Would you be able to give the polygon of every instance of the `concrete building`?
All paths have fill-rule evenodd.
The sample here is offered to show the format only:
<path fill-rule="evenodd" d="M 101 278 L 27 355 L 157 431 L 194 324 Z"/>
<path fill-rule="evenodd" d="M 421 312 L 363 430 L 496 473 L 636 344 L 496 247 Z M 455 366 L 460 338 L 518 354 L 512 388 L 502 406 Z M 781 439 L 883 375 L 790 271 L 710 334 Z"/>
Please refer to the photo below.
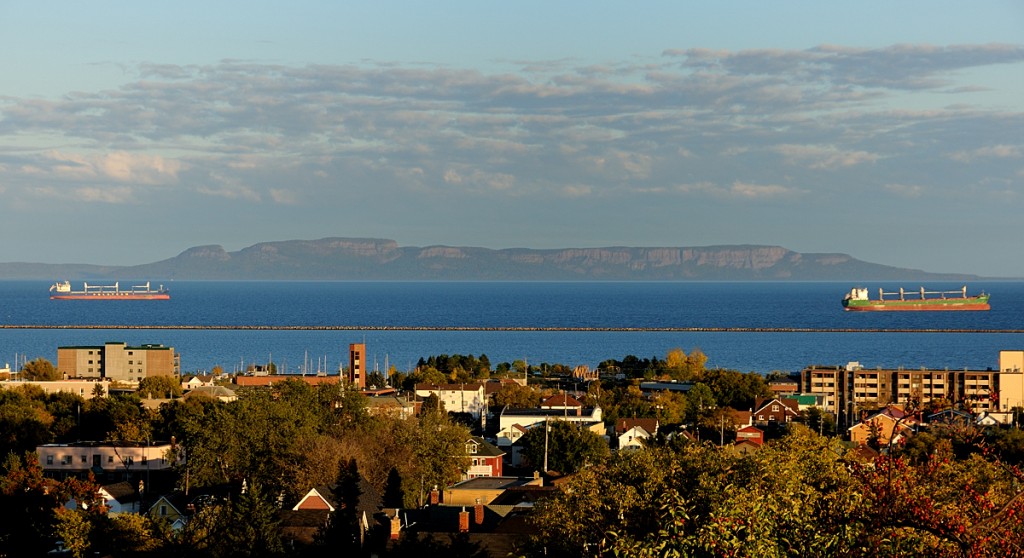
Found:
<path fill-rule="evenodd" d="M 941 400 L 975 413 L 991 412 L 1006 413 L 1017 407 L 1024 407 L 1024 351 L 999 351 L 999 370 L 953 370 L 864 368 L 854 361 L 843 367 L 808 367 L 801 372 L 801 388 L 803 393 L 822 397 L 824 409 L 835 413 L 843 424 L 851 424 L 858 419 L 861 410 L 881 408 L 890 403 L 905 404 L 910 400 L 923 404 Z"/>
<path fill-rule="evenodd" d="M 105 379 L 111 381 L 136 382 L 149 376 L 178 376 L 180 372 L 180 356 L 176 354 L 173 348 L 157 344 L 149 344 L 138 346 L 128 346 L 123 342 L 108 342 L 101 346 L 80 346 L 58 347 L 58 357 L 57 370 L 67 378 Z"/>

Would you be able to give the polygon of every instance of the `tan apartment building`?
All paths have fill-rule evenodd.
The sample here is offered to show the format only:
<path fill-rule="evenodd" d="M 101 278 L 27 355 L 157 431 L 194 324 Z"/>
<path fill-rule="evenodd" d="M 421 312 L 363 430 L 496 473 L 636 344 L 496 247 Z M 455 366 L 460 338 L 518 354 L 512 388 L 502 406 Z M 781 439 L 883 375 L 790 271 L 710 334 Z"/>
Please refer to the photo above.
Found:
<path fill-rule="evenodd" d="M 129 346 L 122 342 L 108 342 L 101 346 L 80 346 L 58 347 L 57 371 L 67 378 L 92 378 L 116 381 L 136 382 L 146 377 L 155 376 L 178 376 L 180 372 L 180 356 L 176 354 L 173 348 L 157 344 L 147 344 L 139 346 Z"/>
<path fill-rule="evenodd" d="M 1008 412 L 1015 407 L 1024 407 L 1024 351 L 999 351 L 999 370 L 956 370 L 864 368 L 854 361 L 843 367 L 808 367 L 801 372 L 801 389 L 803 393 L 823 397 L 825 409 L 836 414 L 842 424 L 849 424 L 858 419 L 860 412 L 866 409 L 876 409 L 891 403 L 904 404 L 912 400 L 922 404 L 942 400 L 975 412 Z"/>

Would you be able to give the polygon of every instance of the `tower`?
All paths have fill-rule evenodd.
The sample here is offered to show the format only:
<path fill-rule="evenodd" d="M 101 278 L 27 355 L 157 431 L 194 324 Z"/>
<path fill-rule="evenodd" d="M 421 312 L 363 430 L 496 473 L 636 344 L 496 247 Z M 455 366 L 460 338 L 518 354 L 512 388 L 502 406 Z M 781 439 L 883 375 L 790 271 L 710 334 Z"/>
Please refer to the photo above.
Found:
<path fill-rule="evenodd" d="M 365 361 L 365 343 L 352 343 L 349 348 L 349 365 L 347 381 L 352 385 L 360 389 L 364 389 L 366 380 Z"/>

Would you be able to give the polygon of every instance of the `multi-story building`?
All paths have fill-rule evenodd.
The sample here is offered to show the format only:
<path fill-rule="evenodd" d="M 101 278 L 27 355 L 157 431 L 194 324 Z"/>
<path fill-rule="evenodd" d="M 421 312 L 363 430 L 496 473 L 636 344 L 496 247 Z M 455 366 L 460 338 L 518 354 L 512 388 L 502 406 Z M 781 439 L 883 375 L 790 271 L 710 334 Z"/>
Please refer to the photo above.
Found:
<path fill-rule="evenodd" d="M 924 404 L 941 400 L 949 404 L 976 412 L 1009 412 L 1015 407 L 1024 407 L 1024 351 L 999 351 L 999 370 L 937 370 L 924 368 L 918 369 L 867 369 L 852 361 L 845 367 L 808 367 L 801 372 L 801 386 L 803 393 L 821 396 L 825 409 L 836 414 L 844 424 L 850 424 L 859 418 L 860 412 L 866 409 L 876 409 L 891 403 L 902 404 L 913 402 Z"/>
<path fill-rule="evenodd" d="M 173 442 L 79 442 L 64 444 L 48 444 L 37 446 L 36 451 L 42 471 L 51 477 L 84 476 L 92 472 L 96 477 L 110 480 L 121 480 L 144 473 L 156 473 L 171 470 L 174 466 L 184 464 L 184 452 L 171 450 L 177 448 Z"/>
<path fill-rule="evenodd" d="M 466 384 L 419 384 L 415 386 L 415 393 L 417 398 L 426 398 L 432 394 L 438 397 L 439 401 L 443 404 L 446 411 L 452 413 L 467 413 L 475 420 L 479 420 L 482 426 L 486 426 L 487 402 L 484 383 L 468 383 Z"/>
<path fill-rule="evenodd" d="M 180 374 L 180 356 L 176 354 L 173 348 L 157 344 L 148 344 L 137 346 L 129 346 L 122 342 L 108 342 L 101 346 L 80 346 L 58 347 L 58 357 L 57 370 L 67 378 L 91 378 L 118 381 L 136 382 L 149 376 L 176 376 Z"/>
<path fill-rule="evenodd" d="M 352 343 L 349 348 L 349 368 L 347 372 L 347 382 L 359 389 L 364 389 L 366 380 L 365 359 L 366 348 L 364 343 Z"/>

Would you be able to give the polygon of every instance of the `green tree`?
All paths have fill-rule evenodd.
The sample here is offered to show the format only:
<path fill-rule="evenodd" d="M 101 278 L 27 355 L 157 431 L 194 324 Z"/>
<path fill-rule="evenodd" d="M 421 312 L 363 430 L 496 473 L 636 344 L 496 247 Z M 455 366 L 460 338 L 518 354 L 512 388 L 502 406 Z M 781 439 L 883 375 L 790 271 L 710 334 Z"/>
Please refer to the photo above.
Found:
<path fill-rule="evenodd" d="M 534 468 L 543 468 L 546 459 L 548 469 L 567 474 L 575 473 L 587 464 L 596 464 L 602 462 L 609 454 L 608 445 L 597 434 L 566 421 L 554 420 L 549 422 L 538 424 L 522 437 L 523 454 Z"/>
<path fill-rule="evenodd" d="M 36 381 L 53 381 L 62 379 L 62 375 L 57 370 L 51 362 L 44 358 L 40 357 L 24 364 L 20 372 L 22 379 Z"/>
<path fill-rule="evenodd" d="M 233 557 L 267 557 L 283 555 L 284 549 L 279 530 L 280 522 L 270 496 L 257 480 L 247 484 L 247 489 L 228 504 L 227 524 L 231 527 L 223 530 L 224 542 L 219 547 L 219 555 Z"/>

